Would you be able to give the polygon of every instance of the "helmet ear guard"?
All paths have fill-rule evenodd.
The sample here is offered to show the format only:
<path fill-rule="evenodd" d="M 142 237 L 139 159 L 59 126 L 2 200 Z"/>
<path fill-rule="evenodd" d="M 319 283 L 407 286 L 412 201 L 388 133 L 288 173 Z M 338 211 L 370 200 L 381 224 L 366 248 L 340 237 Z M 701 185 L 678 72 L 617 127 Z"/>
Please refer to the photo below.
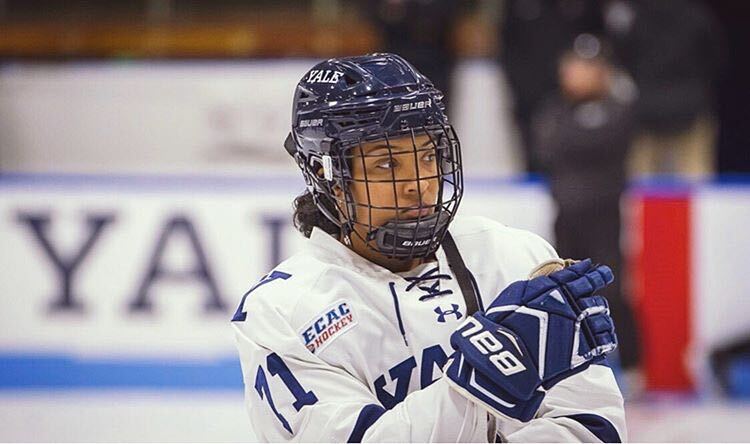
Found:
<path fill-rule="evenodd" d="M 341 188 L 345 193 L 350 194 L 343 180 L 337 180 L 334 173 L 333 160 L 329 154 L 331 151 L 332 139 L 326 139 L 320 144 L 326 148 L 321 150 L 322 155 L 313 155 L 306 157 L 298 148 L 292 133 L 289 133 L 284 144 L 286 150 L 292 154 L 301 170 L 307 186 L 313 197 L 313 201 L 324 216 L 341 229 L 343 237 L 347 238 L 353 229 L 352 222 L 342 222 L 340 215 L 345 214 L 337 203 L 335 188 Z M 347 197 L 345 201 L 349 207 L 348 214 L 355 214 L 355 206 L 351 197 Z"/>
<path fill-rule="evenodd" d="M 293 134 L 291 131 L 287 136 L 284 143 L 284 147 L 289 154 L 293 157 L 297 156 L 298 151 L 297 149 L 297 145 L 294 139 Z"/>

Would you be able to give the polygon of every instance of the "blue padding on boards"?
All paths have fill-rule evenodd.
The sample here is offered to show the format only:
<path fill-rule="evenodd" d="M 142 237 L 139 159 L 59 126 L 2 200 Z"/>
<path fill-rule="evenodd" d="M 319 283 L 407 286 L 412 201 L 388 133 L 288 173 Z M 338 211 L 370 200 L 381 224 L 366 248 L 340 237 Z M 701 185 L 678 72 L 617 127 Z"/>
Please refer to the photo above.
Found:
<path fill-rule="evenodd" d="M 750 399 L 750 357 L 744 357 L 736 360 L 730 364 L 728 374 L 730 395 L 737 398 Z"/>
<path fill-rule="evenodd" d="M 0 354 L 0 390 L 67 389 L 150 389 L 181 390 L 242 390 L 243 384 L 240 366 L 237 358 L 230 358 L 213 361 L 178 361 L 143 359 L 120 359 L 104 360 L 78 359 L 62 355 L 34 355 Z"/>
<path fill-rule="evenodd" d="M 576 414 L 574 415 L 568 415 L 564 416 L 574 420 L 580 423 L 595 435 L 600 441 L 608 443 L 618 443 L 622 442 L 618 432 L 617 431 L 610 421 L 601 416 L 593 414 Z"/>

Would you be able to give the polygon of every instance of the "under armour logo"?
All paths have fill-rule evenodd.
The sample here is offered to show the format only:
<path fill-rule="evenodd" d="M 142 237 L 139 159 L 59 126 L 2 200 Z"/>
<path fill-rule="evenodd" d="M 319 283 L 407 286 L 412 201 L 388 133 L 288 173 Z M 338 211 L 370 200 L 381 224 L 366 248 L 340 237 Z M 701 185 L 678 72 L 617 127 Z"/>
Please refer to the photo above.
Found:
<path fill-rule="evenodd" d="M 435 307 L 434 312 L 438 314 L 438 322 L 442 323 L 446 322 L 445 316 L 450 315 L 456 315 L 456 320 L 461 319 L 462 315 L 459 311 L 459 304 L 451 304 L 452 309 L 448 310 L 444 310 L 440 307 Z"/>

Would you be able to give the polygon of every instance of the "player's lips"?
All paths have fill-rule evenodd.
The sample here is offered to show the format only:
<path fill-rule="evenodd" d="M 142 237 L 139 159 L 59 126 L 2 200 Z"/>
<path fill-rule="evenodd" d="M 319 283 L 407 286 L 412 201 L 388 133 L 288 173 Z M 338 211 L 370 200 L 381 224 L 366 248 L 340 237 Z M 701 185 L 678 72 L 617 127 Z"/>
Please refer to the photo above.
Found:
<path fill-rule="evenodd" d="M 428 216 L 432 214 L 434 208 L 428 207 L 423 208 L 408 210 L 402 212 L 401 215 L 402 218 L 410 219 L 423 218 Z"/>

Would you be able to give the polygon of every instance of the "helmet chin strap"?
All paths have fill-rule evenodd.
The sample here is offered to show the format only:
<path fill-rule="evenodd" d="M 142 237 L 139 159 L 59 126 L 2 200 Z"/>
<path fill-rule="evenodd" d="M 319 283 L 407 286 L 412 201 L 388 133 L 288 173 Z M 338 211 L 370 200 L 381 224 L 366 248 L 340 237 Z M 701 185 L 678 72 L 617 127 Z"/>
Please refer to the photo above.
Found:
<path fill-rule="evenodd" d="M 438 247 L 440 239 L 438 239 L 444 232 L 451 218 L 446 212 L 440 212 L 418 220 L 391 220 L 369 232 L 367 236 L 367 241 L 376 240 L 376 249 L 383 255 L 394 258 L 403 259 L 426 257 L 433 253 Z"/>
<path fill-rule="evenodd" d="M 341 239 L 343 242 L 347 247 L 351 247 L 352 244 L 351 239 L 351 232 L 353 231 L 352 227 L 350 223 L 346 223 L 341 225 Z"/>

